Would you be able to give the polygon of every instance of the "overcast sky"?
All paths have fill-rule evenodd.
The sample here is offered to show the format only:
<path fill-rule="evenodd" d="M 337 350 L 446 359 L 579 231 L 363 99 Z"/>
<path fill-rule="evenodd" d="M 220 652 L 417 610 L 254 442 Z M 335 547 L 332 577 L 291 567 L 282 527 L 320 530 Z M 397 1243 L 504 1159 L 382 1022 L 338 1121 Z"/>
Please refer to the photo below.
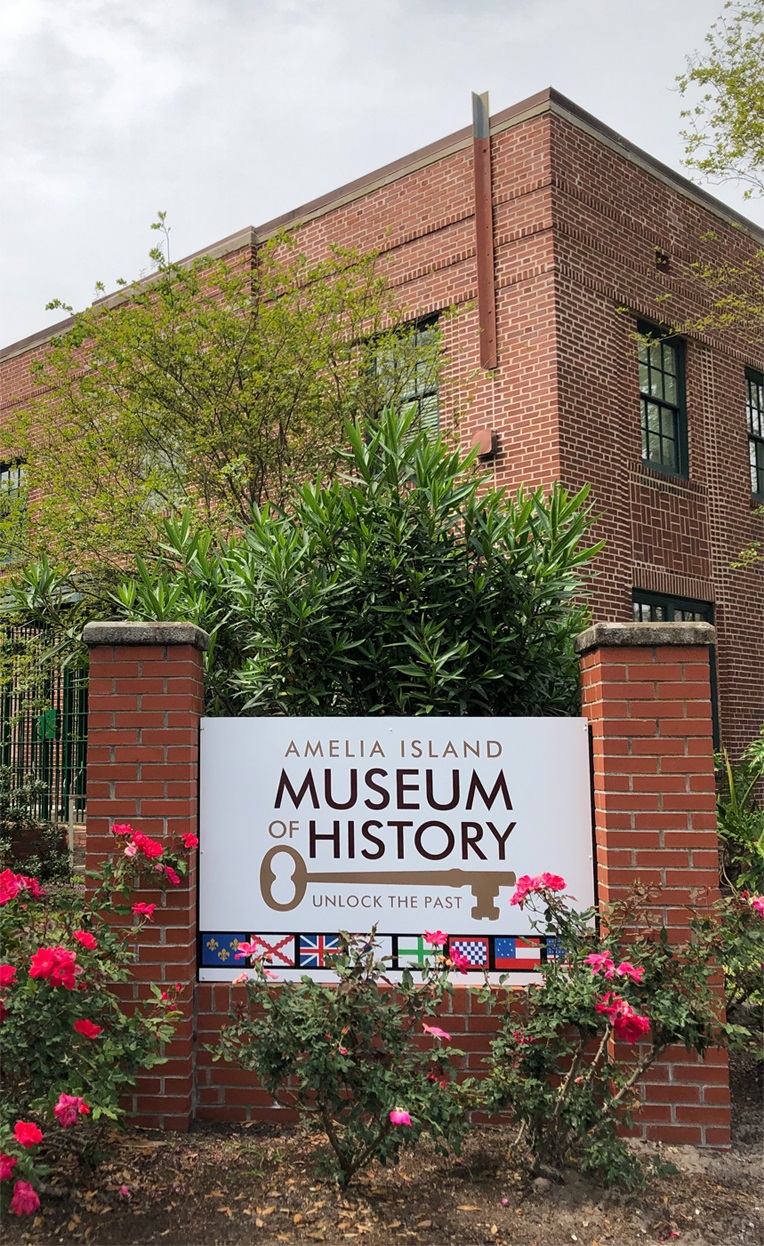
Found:
<path fill-rule="evenodd" d="M 132 278 L 148 270 L 147 251 L 156 237 L 148 228 L 158 208 L 169 213 L 173 254 L 178 259 L 250 224 L 254 226 L 471 122 L 470 91 L 489 91 L 492 114 L 551 84 L 655 157 L 680 170 L 679 99 L 673 80 L 722 7 L 722 0 L 387 0 L 0 0 L 2 152 L 2 292 L 0 347 L 62 318 L 43 309 L 54 295 L 80 308 L 91 300 L 96 279 L 112 290 L 116 277 Z M 753 216 L 734 186 L 713 190 L 724 201 Z"/>

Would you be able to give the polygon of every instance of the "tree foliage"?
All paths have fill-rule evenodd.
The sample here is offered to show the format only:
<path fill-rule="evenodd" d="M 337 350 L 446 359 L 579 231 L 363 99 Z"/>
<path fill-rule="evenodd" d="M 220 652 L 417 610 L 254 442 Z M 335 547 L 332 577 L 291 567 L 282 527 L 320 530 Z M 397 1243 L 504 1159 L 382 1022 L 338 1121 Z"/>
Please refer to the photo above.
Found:
<path fill-rule="evenodd" d="M 210 527 L 224 532 L 248 522 L 251 509 L 266 500 L 282 501 L 301 479 L 332 472 L 344 420 L 362 421 L 405 396 L 413 368 L 439 370 L 440 348 L 437 332 L 429 335 L 426 352 L 407 330 L 378 256 L 333 246 L 321 260 L 308 260 L 292 237 L 283 235 L 259 247 L 255 261 L 204 257 L 182 264 L 171 262 L 160 247 L 151 251 L 156 273 L 74 316 L 72 325 L 52 342 L 35 371 L 39 395 L 20 416 L 16 452 L 26 463 L 24 489 L 33 499 L 32 522 L 20 534 L 18 504 L 0 525 L 16 558 L 46 556 L 52 565 L 76 570 L 80 592 L 94 592 L 136 553 L 152 549 L 159 517 L 187 505 Z M 163 214 L 155 225 L 168 232 Z"/>
<path fill-rule="evenodd" d="M 270 505 L 254 510 L 243 533 L 224 539 L 195 524 L 190 514 L 166 524 L 163 554 L 120 587 L 117 595 L 123 614 L 132 619 L 187 620 L 204 627 L 213 639 L 207 658 L 208 713 L 430 715 L 568 714 L 577 712 L 578 670 L 572 639 L 585 626 L 586 612 L 574 600 L 584 566 L 601 546 L 587 547 L 586 488 L 573 498 L 557 485 L 546 499 L 541 491 L 510 496 L 487 485 L 474 468 L 476 451 L 464 457 L 443 440 L 412 429 L 413 418 L 388 411 L 365 437 L 354 424 L 345 426 L 351 450 L 339 453 L 346 469 L 330 483 L 303 484 L 285 510 Z"/>
<path fill-rule="evenodd" d="M 727 0 L 722 14 L 712 26 L 705 38 L 705 49 L 688 57 L 686 71 L 676 79 L 682 97 L 695 102 L 681 112 L 686 126 L 681 133 L 686 147 L 685 163 L 705 179 L 717 182 L 733 180 L 745 183 L 744 198 L 764 195 L 764 0 Z"/>

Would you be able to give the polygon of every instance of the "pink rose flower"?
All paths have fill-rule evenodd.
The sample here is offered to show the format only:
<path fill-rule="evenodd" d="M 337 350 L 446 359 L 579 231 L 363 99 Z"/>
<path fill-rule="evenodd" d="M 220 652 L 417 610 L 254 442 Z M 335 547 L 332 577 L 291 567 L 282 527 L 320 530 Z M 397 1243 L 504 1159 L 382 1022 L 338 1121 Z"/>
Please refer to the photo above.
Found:
<path fill-rule="evenodd" d="M 9 869 L 5 869 L 0 874 L 0 906 L 4 905 L 17 896 L 21 890 L 28 892 L 36 899 L 45 895 L 45 890 L 41 888 L 37 879 L 21 874 L 15 874 Z"/>
<path fill-rule="evenodd" d="M 94 950 L 98 946 L 95 936 L 91 933 L 81 929 L 74 931 L 73 938 L 79 943 L 90 950 Z"/>
<path fill-rule="evenodd" d="M 627 976 L 637 983 L 641 983 L 645 970 L 641 967 L 635 967 L 629 962 L 623 961 L 616 967 L 616 973 L 622 977 Z"/>
<path fill-rule="evenodd" d="M 389 1114 L 389 1118 L 392 1124 L 397 1125 L 411 1126 L 411 1119 L 409 1113 L 404 1110 L 397 1109 L 391 1111 Z"/>
<path fill-rule="evenodd" d="M 183 844 L 186 849 L 193 849 L 198 847 L 199 843 L 198 837 L 192 833 L 186 833 L 183 837 Z"/>
<path fill-rule="evenodd" d="M 133 835 L 132 843 L 150 860 L 157 859 L 163 855 L 163 846 L 157 841 L 153 840 L 140 831 L 136 831 Z"/>
<path fill-rule="evenodd" d="M 136 844 L 131 842 L 126 845 L 124 851 L 124 855 L 129 858 L 132 858 L 136 856 L 138 852 L 138 848 Z"/>
<path fill-rule="evenodd" d="M 18 1161 L 16 1157 L 1 1153 L 0 1156 L 0 1181 L 10 1178 L 14 1167 L 17 1165 Z"/>
<path fill-rule="evenodd" d="M 246 982 L 251 980 L 251 975 L 245 972 L 243 972 L 238 975 L 232 980 L 232 985 L 238 985 Z"/>
<path fill-rule="evenodd" d="M 113 824 L 111 827 L 111 832 L 116 835 L 121 836 L 133 834 L 133 827 L 129 824 Z"/>
<path fill-rule="evenodd" d="M 235 954 L 235 958 L 241 958 L 247 956 L 253 956 L 258 952 L 260 945 L 260 941 L 255 938 L 250 942 L 243 941 L 239 943 Z"/>
<path fill-rule="evenodd" d="M 510 905 L 518 905 L 522 908 L 529 895 L 534 892 L 553 891 L 563 891 L 567 882 L 560 876 L 548 873 L 544 873 L 537 876 L 531 876 L 525 875 L 520 877 L 517 882 L 515 891 L 510 899 Z"/>
<path fill-rule="evenodd" d="M 613 977 L 615 972 L 613 960 L 610 952 L 606 951 L 603 953 L 593 953 L 584 958 L 584 963 L 590 966 L 593 975 L 601 972 L 605 978 L 609 979 Z"/>
<path fill-rule="evenodd" d="M 138 902 L 132 906 L 132 912 L 137 916 L 146 916 L 148 920 L 153 921 L 153 914 L 157 906 L 155 903 L 148 904 L 144 902 Z"/>
<path fill-rule="evenodd" d="M 751 899 L 751 906 L 760 916 L 764 917 L 764 896 L 756 896 Z"/>
<path fill-rule="evenodd" d="M 612 1026 L 616 1037 L 632 1044 L 639 1040 L 650 1028 L 650 1022 L 648 1017 L 637 1013 L 626 1001 L 614 993 L 608 992 L 599 1003 L 595 1004 L 595 1011 L 606 1016 Z"/>
<path fill-rule="evenodd" d="M 450 1041 L 452 1036 L 439 1027 L 437 1026 L 431 1026 L 423 1022 L 423 1031 L 436 1039 Z"/>
<path fill-rule="evenodd" d="M 169 866 L 164 866 L 164 872 L 168 880 L 174 886 L 178 886 L 180 883 L 180 878 L 174 869 Z"/>
<path fill-rule="evenodd" d="M 15 1183 L 13 1196 L 8 1209 L 12 1213 L 18 1215 L 34 1213 L 40 1207 L 40 1200 L 34 1188 L 27 1182 L 20 1180 Z"/>
<path fill-rule="evenodd" d="M 119 1198 L 123 1200 L 129 1200 L 131 1197 L 131 1193 L 128 1187 L 124 1183 L 119 1190 Z"/>
<path fill-rule="evenodd" d="M 68 1128 L 75 1124 L 79 1115 L 86 1115 L 90 1113 L 90 1109 L 83 1097 L 67 1095 L 62 1092 L 54 1108 L 54 1114 L 62 1128 Z"/>
<path fill-rule="evenodd" d="M 0 965 L 0 987 L 6 987 L 12 985 L 16 977 L 17 971 L 15 967 L 7 964 Z"/>
<path fill-rule="evenodd" d="M 447 941 L 448 936 L 443 932 L 439 930 L 434 931 L 424 931 L 424 937 L 425 941 L 432 946 L 442 947 Z"/>
<path fill-rule="evenodd" d="M 457 969 L 461 972 L 466 972 L 470 966 L 470 962 L 468 958 L 456 949 L 449 950 L 449 959 L 453 967 Z"/>
<path fill-rule="evenodd" d="M 19 1120 L 14 1127 L 14 1135 L 18 1143 L 23 1147 L 28 1149 L 37 1145 L 43 1139 L 43 1132 L 33 1123 Z"/>
<path fill-rule="evenodd" d="M 73 990 L 75 983 L 75 975 L 81 973 L 82 969 L 76 962 L 76 954 L 60 946 L 48 948 L 41 948 L 31 957 L 29 975 L 33 978 L 40 978 L 44 980 L 50 980 L 51 985 L 62 985 L 65 989 Z"/>
<path fill-rule="evenodd" d="M 549 890 L 558 891 L 564 890 L 566 883 L 565 879 L 558 875 L 543 872 L 540 878 L 541 887 Z"/>
<path fill-rule="evenodd" d="M 95 1039 L 102 1031 L 102 1027 L 94 1023 L 87 1019 L 79 1019 L 74 1022 L 73 1028 L 76 1032 L 90 1039 Z"/>

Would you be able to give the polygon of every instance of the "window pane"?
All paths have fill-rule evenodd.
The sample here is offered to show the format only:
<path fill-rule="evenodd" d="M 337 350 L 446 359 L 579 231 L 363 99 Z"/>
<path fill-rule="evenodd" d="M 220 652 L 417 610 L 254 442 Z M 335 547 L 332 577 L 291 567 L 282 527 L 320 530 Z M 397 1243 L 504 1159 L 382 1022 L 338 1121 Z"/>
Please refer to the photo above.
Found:
<path fill-rule="evenodd" d="M 647 409 L 647 426 L 651 432 L 658 433 L 661 431 L 661 410 L 656 404 L 648 404 Z"/>
<path fill-rule="evenodd" d="M 676 375 L 676 350 L 673 345 L 664 342 L 662 345 L 662 365 L 664 371 L 672 375 Z"/>
<path fill-rule="evenodd" d="M 662 408 L 660 412 L 660 422 L 661 432 L 664 438 L 675 439 L 675 413 L 667 408 Z"/>
<path fill-rule="evenodd" d="M 677 404 L 677 389 L 675 376 L 667 374 L 664 377 L 664 398 L 669 402 Z"/>

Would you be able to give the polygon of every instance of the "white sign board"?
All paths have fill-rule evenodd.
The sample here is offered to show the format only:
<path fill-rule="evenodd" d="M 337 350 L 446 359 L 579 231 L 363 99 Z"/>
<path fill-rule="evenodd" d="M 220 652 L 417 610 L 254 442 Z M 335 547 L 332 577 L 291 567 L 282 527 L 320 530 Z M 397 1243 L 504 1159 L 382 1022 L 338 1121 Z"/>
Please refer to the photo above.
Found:
<path fill-rule="evenodd" d="M 516 877 L 548 871 L 564 877 L 580 908 L 594 903 L 589 754 L 586 720 L 565 718 L 284 718 L 211 718 L 202 720 L 200 769 L 200 977 L 207 980 L 231 978 L 247 966 L 235 953 L 239 942 L 259 938 L 267 964 L 287 979 L 305 973 L 331 978 L 331 958 L 340 929 L 366 933 L 376 924 L 381 951 L 395 970 L 418 965 L 430 951 L 423 932 L 440 930 L 449 936 L 445 950 L 458 950 L 474 971 L 519 972 L 536 968 L 547 949 L 534 933 L 527 913 L 509 905 Z"/>

